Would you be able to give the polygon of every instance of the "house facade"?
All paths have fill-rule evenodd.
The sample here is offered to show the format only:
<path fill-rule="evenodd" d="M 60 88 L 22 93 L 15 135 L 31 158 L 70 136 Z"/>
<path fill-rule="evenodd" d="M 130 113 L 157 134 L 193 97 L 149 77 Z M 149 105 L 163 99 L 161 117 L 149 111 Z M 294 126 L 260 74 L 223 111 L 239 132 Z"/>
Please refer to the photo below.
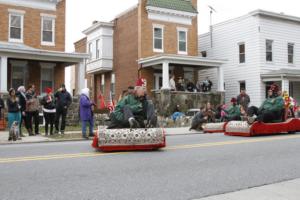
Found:
<path fill-rule="evenodd" d="M 261 10 L 256 10 L 244 16 L 217 24 L 212 26 L 212 33 L 203 34 L 199 36 L 199 52 L 206 53 L 208 57 L 213 59 L 220 58 L 228 60 L 223 66 L 224 70 L 225 90 L 226 101 L 229 102 L 231 97 L 237 96 L 242 88 L 246 89 L 251 98 L 251 104 L 259 106 L 266 97 L 266 92 L 269 86 L 274 82 L 281 86 L 283 91 L 287 91 L 300 103 L 300 18 L 293 16 Z M 217 76 L 216 71 L 212 70 L 208 70 L 201 75 L 213 77 L 212 79 L 216 82 Z"/>
<path fill-rule="evenodd" d="M 65 44 L 66 0 L 0 0 L 0 78 L 0 93 L 7 93 L 9 88 L 17 88 L 22 85 L 26 87 L 30 84 L 35 84 L 38 94 L 43 94 L 46 87 L 57 89 L 65 82 L 65 67 L 68 66 L 78 64 L 78 71 L 84 71 L 85 63 L 85 59 L 88 58 L 88 54 L 72 53 L 65 53 Z M 79 83 L 80 87 L 84 87 L 84 79 L 79 76 L 76 78 Z"/>
<path fill-rule="evenodd" d="M 137 79 L 142 78 L 146 79 L 147 83 L 147 91 L 150 96 L 156 91 L 161 90 L 170 90 L 169 80 L 171 75 L 174 74 L 177 82 L 179 77 L 196 82 L 197 82 L 201 69 L 202 70 L 215 68 L 220 78 L 216 86 L 216 90 L 223 91 L 223 82 L 222 63 L 225 61 L 214 59 L 207 59 L 198 54 L 198 35 L 197 0 L 139 0 L 139 4 L 119 15 L 110 22 L 100 22 L 96 21 L 87 29 L 82 32 L 87 36 L 74 44 L 77 52 L 86 52 L 91 54 L 86 66 L 87 84 L 92 90 L 96 102 L 100 92 L 107 98 L 112 94 L 116 101 L 122 92 L 129 86 L 134 86 Z"/>

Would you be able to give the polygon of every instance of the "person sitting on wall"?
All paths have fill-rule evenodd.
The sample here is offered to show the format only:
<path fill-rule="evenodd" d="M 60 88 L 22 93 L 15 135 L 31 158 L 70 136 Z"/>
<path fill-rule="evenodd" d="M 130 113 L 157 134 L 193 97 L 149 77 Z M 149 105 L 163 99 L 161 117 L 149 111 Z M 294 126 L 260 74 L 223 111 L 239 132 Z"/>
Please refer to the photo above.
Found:
<path fill-rule="evenodd" d="M 207 78 L 203 81 L 202 86 L 202 91 L 205 92 L 210 92 L 213 85 L 212 81 L 209 80 L 209 77 L 205 77 Z"/>
<path fill-rule="evenodd" d="M 259 108 L 253 106 L 249 108 L 247 113 L 249 117 L 248 118 L 248 123 L 251 124 L 255 121 L 257 121 L 267 123 L 281 122 L 283 120 L 284 108 L 284 102 L 282 97 L 278 95 L 279 88 L 277 84 L 273 84 L 268 91 L 268 96 L 267 98 Z"/>
<path fill-rule="evenodd" d="M 184 82 L 183 78 L 181 77 L 180 76 L 178 82 L 177 87 L 177 91 L 185 91 Z"/>
<path fill-rule="evenodd" d="M 110 115 L 111 121 L 107 129 L 128 128 L 139 128 L 152 127 L 156 127 L 157 119 L 155 114 L 154 107 L 153 103 L 149 100 L 148 100 L 145 89 L 145 82 L 143 79 L 139 79 L 133 93 L 129 93 L 127 96 L 123 97 L 121 101 L 117 105 L 115 109 Z"/>
<path fill-rule="evenodd" d="M 172 91 L 176 91 L 176 86 L 175 79 L 175 75 L 172 75 L 172 76 L 169 82 L 171 90 Z"/>
<path fill-rule="evenodd" d="M 187 84 L 187 91 L 190 92 L 194 92 L 196 88 L 194 84 L 190 79 L 189 82 Z"/>
<path fill-rule="evenodd" d="M 241 109 L 239 105 L 237 105 L 237 100 L 236 98 L 232 98 L 231 101 L 231 106 L 228 108 L 224 110 L 226 114 L 224 117 L 225 121 L 237 121 L 241 120 Z"/>
<path fill-rule="evenodd" d="M 200 112 L 197 113 L 194 117 L 192 121 L 192 122 L 191 126 L 189 130 L 202 130 L 202 125 L 205 123 L 212 123 L 216 122 L 216 112 L 213 108 L 210 102 L 208 102 L 204 108 L 200 108 Z"/>

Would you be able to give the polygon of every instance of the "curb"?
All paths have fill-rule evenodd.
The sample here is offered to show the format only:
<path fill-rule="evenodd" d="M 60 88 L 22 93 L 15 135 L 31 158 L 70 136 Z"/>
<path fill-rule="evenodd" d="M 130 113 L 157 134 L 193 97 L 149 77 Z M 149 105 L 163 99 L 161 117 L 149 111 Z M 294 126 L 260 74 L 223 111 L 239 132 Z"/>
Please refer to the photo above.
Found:
<path fill-rule="evenodd" d="M 22 142 L 10 142 L 0 143 L 0 147 L 1 145 L 5 146 L 4 145 L 23 144 L 30 144 L 47 143 L 53 143 L 66 142 L 70 142 L 74 141 L 72 142 L 85 141 L 92 141 L 92 138 L 88 140 L 83 138 L 77 138 L 75 139 L 66 139 L 56 140 L 42 141 L 38 141 Z M 168 136 L 177 136 L 190 135 L 203 134 L 203 132 L 190 132 L 188 133 L 184 133 L 172 134 L 168 133 L 164 135 Z"/>

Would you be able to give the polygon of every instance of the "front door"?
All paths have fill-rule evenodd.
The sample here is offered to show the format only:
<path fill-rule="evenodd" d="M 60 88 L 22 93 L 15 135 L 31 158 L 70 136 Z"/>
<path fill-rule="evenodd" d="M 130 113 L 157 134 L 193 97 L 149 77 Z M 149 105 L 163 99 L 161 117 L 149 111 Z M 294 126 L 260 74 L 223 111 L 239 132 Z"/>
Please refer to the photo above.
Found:
<path fill-rule="evenodd" d="M 25 84 L 25 68 L 21 66 L 12 66 L 11 83 L 11 87 L 15 89 L 16 90 L 17 90 L 19 86 L 24 86 Z"/>

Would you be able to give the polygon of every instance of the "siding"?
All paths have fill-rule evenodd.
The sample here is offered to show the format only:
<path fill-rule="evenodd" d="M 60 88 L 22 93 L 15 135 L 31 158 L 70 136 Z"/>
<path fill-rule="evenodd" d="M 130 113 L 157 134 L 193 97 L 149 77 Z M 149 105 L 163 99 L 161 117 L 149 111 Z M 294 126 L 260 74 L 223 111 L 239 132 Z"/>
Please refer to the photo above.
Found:
<path fill-rule="evenodd" d="M 225 97 L 226 102 L 229 102 L 231 97 L 236 97 L 239 93 L 239 81 L 246 81 L 246 86 L 247 92 L 250 96 L 252 101 L 251 104 L 258 106 L 261 102 L 263 97 L 261 91 L 263 84 L 260 79 L 259 68 L 259 48 L 258 25 L 258 21 L 257 17 L 249 16 L 245 16 L 216 25 L 213 28 L 213 48 L 210 47 L 210 34 L 199 36 L 199 52 L 204 51 L 208 51 L 208 58 L 225 59 L 228 61 L 223 65 L 224 69 L 224 74 L 225 88 L 226 92 Z M 246 63 L 242 64 L 239 64 L 238 44 L 242 42 L 245 43 L 246 53 Z M 212 70 L 205 73 L 209 74 L 215 74 Z"/>
<path fill-rule="evenodd" d="M 300 70 L 300 23 L 292 22 L 284 20 L 270 18 L 268 17 L 260 17 L 259 21 L 260 27 L 260 44 L 261 54 L 260 59 L 262 72 L 266 72 L 270 70 L 275 70 L 283 68 L 296 69 Z M 265 53 L 265 42 L 267 38 L 273 40 L 273 63 L 267 63 L 265 59 L 266 54 Z M 294 43 L 294 64 L 288 64 L 287 43 Z"/>

